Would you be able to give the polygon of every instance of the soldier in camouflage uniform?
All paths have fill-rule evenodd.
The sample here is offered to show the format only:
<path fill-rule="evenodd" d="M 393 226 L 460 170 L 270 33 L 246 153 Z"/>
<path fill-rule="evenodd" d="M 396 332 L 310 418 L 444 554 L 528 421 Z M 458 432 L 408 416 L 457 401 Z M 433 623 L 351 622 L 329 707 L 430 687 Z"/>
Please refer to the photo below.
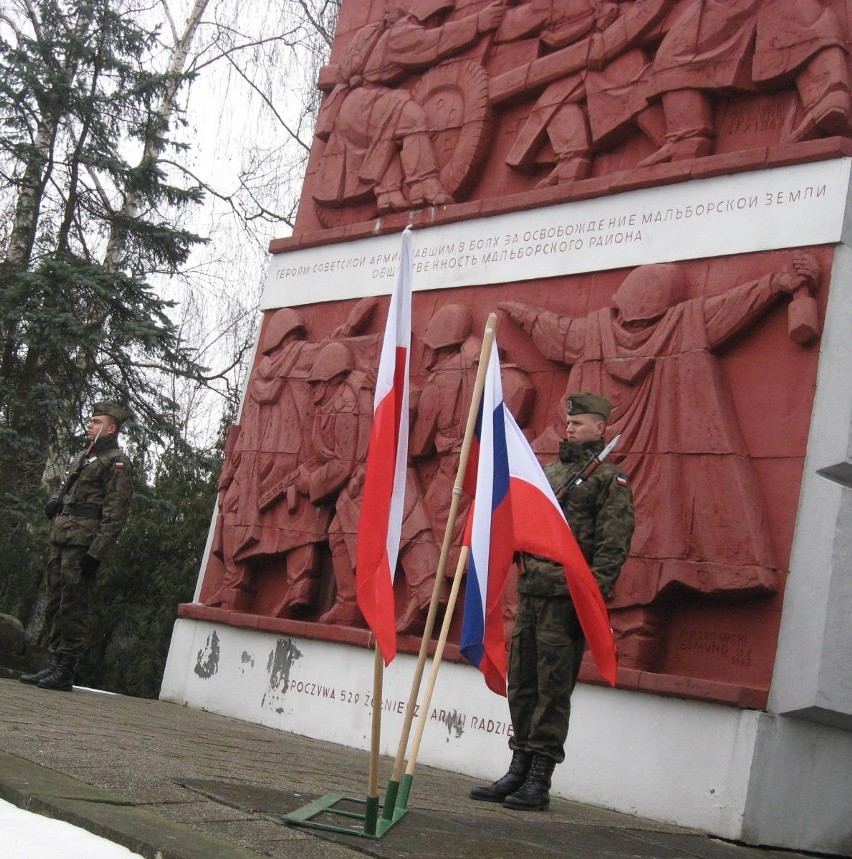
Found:
<path fill-rule="evenodd" d="M 514 754 L 508 773 L 490 786 L 475 787 L 470 794 L 474 799 L 497 802 L 514 809 L 531 810 L 548 808 L 551 775 L 556 764 L 563 761 L 570 713 L 570 697 L 577 679 L 586 643 L 569 593 L 563 568 L 549 559 L 524 554 L 518 582 L 519 601 L 509 657 L 508 698 L 514 732 L 509 744 Z M 567 489 L 560 501 L 567 520 L 605 598 L 609 596 L 628 554 L 634 527 L 632 494 L 627 478 L 617 466 L 604 462 L 584 481 Z M 607 399 L 586 392 L 569 396 L 565 441 L 560 444 L 560 459 L 545 466 L 545 472 L 558 497 L 570 481 L 604 446 L 603 436 L 612 405 Z"/>
<path fill-rule="evenodd" d="M 128 515 L 132 492 L 132 465 L 117 443 L 118 430 L 130 414 L 114 403 L 100 402 L 94 404 L 92 417 L 85 432 L 90 446 L 76 458 L 62 495 L 49 501 L 44 512 L 52 521 L 47 577 L 48 595 L 45 617 L 51 660 L 47 668 L 34 674 L 21 675 L 20 680 L 46 689 L 69 690 L 73 687 L 76 664 L 84 649 L 97 569 L 124 525 Z"/>

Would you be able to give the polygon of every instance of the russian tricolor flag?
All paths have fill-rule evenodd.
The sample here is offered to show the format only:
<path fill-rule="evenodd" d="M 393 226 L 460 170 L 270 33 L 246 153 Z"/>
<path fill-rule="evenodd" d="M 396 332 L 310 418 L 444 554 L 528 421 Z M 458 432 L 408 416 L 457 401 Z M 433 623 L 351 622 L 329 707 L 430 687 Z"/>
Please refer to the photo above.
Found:
<path fill-rule="evenodd" d="M 359 608 L 375 637 L 386 665 L 396 656 L 395 607 L 393 584 L 400 544 L 407 467 L 409 424 L 409 372 L 411 329 L 411 302 L 413 259 L 411 229 L 403 231 L 399 268 L 391 297 L 376 383 L 373 421 L 369 445 L 356 552 L 356 599 Z"/>
<path fill-rule="evenodd" d="M 506 695 L 506 651 L 503 630 L 503 590 L 513 554 L 513 521 L 506 433 L 506 411 L 503 399 L 496 341 L 491 350 L 466 477 L 467 486 L 474 471 L 476 475 L 474 502 L 468 516 L 465 544 L 470 546 L 470 552 L 460 648 L 464 656 L 482 671 L 488 687 L 499 694 Z"/>
<path fill-rule="evenodd" d="M 483 671 L 488 686 L 494 691 L 506 695 L 506 658 L 502 613 L 502 595 L 513 552 L 520 551 L 551 558 L 564 567 L 568 587 L 590 651 L 600 675 L 612 685 L 616 685 L 617 661 L 613 634 L 601 592 L 565 518 L 549 482 L 525 436 L 502 401 L 496 340 L 491 352 L 480 414 L 493 414 L 492 428 L 482 421 L 477 464 L 474 460 L 476 447 L 472 448 L 468 476 L 476 469 L 475 495 L 465 542 L 471 551 L 461 642 L 462 653 Z"/>

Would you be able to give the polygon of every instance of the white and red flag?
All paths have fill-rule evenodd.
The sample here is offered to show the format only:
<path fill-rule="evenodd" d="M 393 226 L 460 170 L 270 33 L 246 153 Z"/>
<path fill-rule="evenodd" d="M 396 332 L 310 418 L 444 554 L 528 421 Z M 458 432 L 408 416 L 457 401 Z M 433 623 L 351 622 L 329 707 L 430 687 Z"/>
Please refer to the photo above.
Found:
<path fill-rule="evenodd" d="M 465 657 L 482 670 L 487 684 L 493 691 L 506 695 L 506 659 L 503 627 L 502 596 L 513 552 L 527 552 L 552 559 L 564 567 L 568 587 L 586 640 L 600 675 L 612 685 L 616 683 L 617 661 L 612 629 L 601 592 L 570 528 L 544 472 L 525 436 L 501 399 L 501 391 L 496 339 L 493 345 L 475 439 L 468 467 L 465 488 L 471 492 L 472 474 L 476 474 L 474 503 L 469 515 L 465 541 L 471 551 L 460 647 Z M 493 430 L 484 416 L 493 417 Z"/>
<path fill-rule="evenodd" d="M 407 227 L 402 236 L 399 268 L 391 297 L 376 383 L 373 421 L 369 445 L 356 552 L 357 605 L 374 635 L 386 665 L 396 656 L 395 606 L 393 584 L 400 544 L 406 478 L 409 424 L 409 373 L 411 330 L 411 300 L 413 259 L 411 230 Z"/>

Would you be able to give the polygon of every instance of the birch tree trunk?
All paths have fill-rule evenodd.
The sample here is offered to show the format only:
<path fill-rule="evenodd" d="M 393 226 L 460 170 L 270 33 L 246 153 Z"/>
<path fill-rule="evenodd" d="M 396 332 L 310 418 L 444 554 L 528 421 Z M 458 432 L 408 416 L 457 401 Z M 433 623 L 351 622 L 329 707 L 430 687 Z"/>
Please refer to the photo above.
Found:
<path fill-rule="evenodd" d="M 154 114 L 144 145 L 143 153 L 138 166 L 143 167 L 156 161 L 164 146 L 164 134 L 174 111 L 176 97 L 182 83 L 191 44 L 210 0 L 196 0 L 181 35 L 177 36 L 166 0 L 161 1 L 176 38 L 166 73 L 170 81 Z M 123 225 L 126 221 L 139 215 L 142 203 L 142 194 L 131 189 L 125 195 L 119 215 L 111 229 L 104 257 L 103 267 L 108 271 L 118 271 L 125 257 L 127 232 Z"/>

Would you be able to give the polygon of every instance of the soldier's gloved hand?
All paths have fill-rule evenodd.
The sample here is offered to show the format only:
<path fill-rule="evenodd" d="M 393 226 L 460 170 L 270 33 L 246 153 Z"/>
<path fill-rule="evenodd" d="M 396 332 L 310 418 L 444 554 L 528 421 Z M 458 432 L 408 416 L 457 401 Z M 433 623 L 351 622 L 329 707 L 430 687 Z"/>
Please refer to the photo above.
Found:
<path fill-rule="evenodd" d="M 87 553 L 84 555 L 80 565 L 81 571 L 84 575 L 94 575 L 99 567 L 101 562 L 100 560 L 95 558 Z"/>
<path fill-rule="evenodd" d="M 49 520 L 53 519 L 58 511 L 59 507 L 58 500 L 56 499 L 50 499 L 46 504 L 44 510 L 46 516 Z"/>

